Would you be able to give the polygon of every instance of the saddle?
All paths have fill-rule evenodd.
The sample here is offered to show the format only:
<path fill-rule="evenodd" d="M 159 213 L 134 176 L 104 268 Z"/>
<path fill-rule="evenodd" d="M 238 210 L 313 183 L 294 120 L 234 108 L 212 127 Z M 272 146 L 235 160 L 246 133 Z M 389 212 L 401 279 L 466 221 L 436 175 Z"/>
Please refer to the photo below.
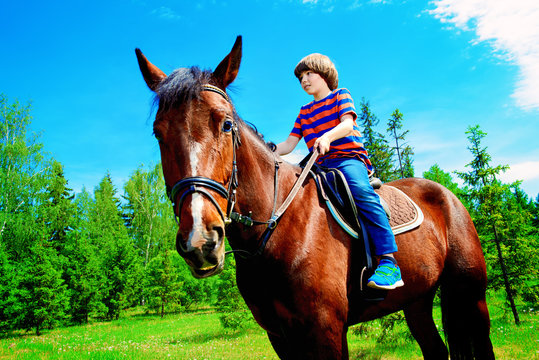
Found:
<path fill-rule="evenodd" d="M 311 174 L 315 179 L 319 194 L 326 203 L 335 219 L 348 234 L 355 238 L 359 238 L 359 232 L 361 228 L 361 223 L 354 200 L 345 177 L 340 170 L 332 168 L 326 168 L 315 164 L 311 170 Z M 381 189 L 382 183 L 378 178 L 370 177 L 369 182 L 374 189 Z M 386 213 L 388 220 L 391 219 L 391 210 L 384 199 L 380 198 L 381 203 Z"/>
<path fill-rule="evenodd" d="M 354 252 L 359 259 L 359 265 L 362 269 L 362 283 L 374 270 L 371 245 L 369 241 L 369 235 L 366 231 L 361 217 L 359 215 L 346 179 L 340 170 L 327 168 L 314 164 L 310 172 L 315 180 L 319 195 L 326 204 L 332 215 L 338 224 L 351 236 L 359 240 L 354 243 L 355 248 Z M 378 178 L 370 177 L 369 181 L 374 190 L 380 197 L 380 201 L 387 215 L 392 230 L 395 235 L 411 230 L 419 226 L 423 220 L 423 214 L 420 208 L 402 191 L 392 186 L 384 185 Z M 372 300 L 379 300 L 384 297 L 374 293 Z"/>

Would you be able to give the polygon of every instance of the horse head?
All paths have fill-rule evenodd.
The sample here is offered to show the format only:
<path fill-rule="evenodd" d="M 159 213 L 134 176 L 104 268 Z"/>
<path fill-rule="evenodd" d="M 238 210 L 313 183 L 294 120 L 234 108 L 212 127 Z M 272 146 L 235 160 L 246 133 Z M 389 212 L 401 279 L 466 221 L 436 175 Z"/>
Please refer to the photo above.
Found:
<path fill-rule="evenodd" d="M 223 269 L 225 252 L 224 238 L 226 222 L 234 191 L 235 173 L 234 156 L 239 137 L 237 130 L 237 116 L 226 92 L 226 87 L 236 79 L 241 60 L 241 37 L 238 36 L 232 50 L 220 63 L 214 71 L 203 71 L 196 67 L 177 69 L 168 76 L 147 60 L 140 50 L 135 49 L 140 69 L 148 87 L 155 92 L 158 108 L 153 126 L 155 136 L 159 143 L 163 172 L 169 198 L 172 202 L 178 223 L 176 242 L 177 251 L 186 261 L 195 277 L 202 278 L 217 274 Z"/>

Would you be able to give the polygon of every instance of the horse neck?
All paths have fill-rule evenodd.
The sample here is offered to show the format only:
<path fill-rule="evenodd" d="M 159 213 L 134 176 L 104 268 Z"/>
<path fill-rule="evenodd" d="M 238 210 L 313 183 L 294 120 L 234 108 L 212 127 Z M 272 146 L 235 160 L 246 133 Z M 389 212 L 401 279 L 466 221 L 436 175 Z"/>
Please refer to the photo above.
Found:
<path fill-rule="evenodd" d="M 279 161 L 279 168 L 278 172 L 279 180 L 279 186 L 277 200 L 277 207 L 281 204 L 287 194 L 284 194 L 283 189 L 289 189 L 295 178 L 295 173 L 292 165 L 285 163 L 269 150 L 265 144 L 251 131 L 244 128 L 242 132 L 241 145 L 237 150 L 238 182 L 236 211 L 243 215 L 247 215 L 252 211 L 252 218 L 258 220 L 264 221 L 269 220 L 274 209 L 275 185 L 275 162 Z M 251 231 L 242 231 L 242 237 L 256 237 L 264 230 L 265 226 L 253 226 Z"/>

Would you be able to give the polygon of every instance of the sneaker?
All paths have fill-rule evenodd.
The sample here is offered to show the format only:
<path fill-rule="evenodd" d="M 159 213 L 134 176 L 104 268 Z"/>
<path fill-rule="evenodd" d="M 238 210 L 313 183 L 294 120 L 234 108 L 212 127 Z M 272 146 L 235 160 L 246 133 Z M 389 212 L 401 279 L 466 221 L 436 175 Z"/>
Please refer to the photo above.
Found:
<path fill-rule="evenodd" d="M 368 280 L 367 286 L 377 289 L 390 290 L 403 286 L 404 282 L 402 281 L 400 269 L 394 260 L 395 259 L 383 257 L 380 262 L 375 272 Z"/>

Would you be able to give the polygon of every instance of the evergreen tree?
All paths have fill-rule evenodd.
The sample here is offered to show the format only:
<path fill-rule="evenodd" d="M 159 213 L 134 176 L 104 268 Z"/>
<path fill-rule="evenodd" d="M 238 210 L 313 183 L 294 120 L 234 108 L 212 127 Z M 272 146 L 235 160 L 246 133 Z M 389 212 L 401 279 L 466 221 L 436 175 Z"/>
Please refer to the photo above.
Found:
<path fill-rule="evenodd" d="M 423 178 L 431 180 L 440 184 L 448 189 L 459 198 L 460 201 L 464 204 L 467 209 L 472 208 L 469 202 L 469 198 L 465 195 L 469 192 L 465 189 L 461 189 L 456 182 L 454 182 L 452 177 L 450 173 L 445 172 L 440 168 L 438 164 L 435 164 L 423 173 Z"/>
<path fill-rule="evenodd" d="M 165 251 L 152 259 L 146 269 L 146 279 L 147 285 L 145 290 L 147 299 L 147 307 L 152 310 L 160 312 L 160 316 L 163 317 L 166 311 L 175 311 L 181 307 L 180 299 L 182 294 L 182 283 L 179 279 L 179 275 L 177 270 L 172 264 L 171 257 L 175 256 L 180 257 L 176 252 L 171 253 L 165 249 Z"/>
<path fill-rule="evenodd" d="M 15 284 L 13 282 L 13 275 L 14 273 L 6 253 L 2 242 L 0 242 L 0 334 L 8 332 L 12 328 L 11 313 L 12 304 L 11 293 L 11 289 L 16 288 Z"/>
<path fill-rule="evenodd" d="M 468 128 L 467 132 L 470 143 L 469 149 L 474 157 L 466 166 L 470 168 L 470 172 L 457 172 L 458 176 L 463 179 L 466 185 L 470 186 L 468 195 L 473 210 L 471 214 L 483 244 L 487 251 L 487 261 L 489 252 L 489 241 L 493 240 L 496 247 L 497 261 L 493 261 L 495 265 L 499 264 L 507 295 L 516 323 L 519 324 L 519 318 L 510 284 L 509 275 L 505 260 L 504 249 L 508 243 L 503 244 L 507 239 L 506 235 L 509 228 L 503 220 L 508 214 L 508 209 L 504 207 L 504 198 L 510 190 L 510 186 L 502 184 L 496 177 L 501 172 L 506 170 L 509 166 L 501 165 L 494 167 L 490 165 L 491 157 L 481 142 L 486 135 L 477 124 L 476 126 Z"/>
<path fill-rule="evenodd" d="M 406 145 L 403 149 L 402 157 L 403 175 L 404 178 L 411 178 L 415 176 L 415 173 L 413 165 L 413 158 L 414 152 L 412 147 L 408 145 Z"/>
<path fill-rule="evenodd" d="M 68 232 L 72 230 L 75 217 L 75 206 L 73 202 L 74 196 L 70 194 L 71 190 L 67 186 L 67 181 L 64 176 L 63 167 L 59 162 L 53 160 L 49 167 L 49 171 L 45 174 L 47 182 L 45 185 L 45 191 L 41 197 L 40 204 L 40 216 L 43 220 L 48 231 L 47 238 L 53 247 L 61 254 L 65 255 L 65 249 Z"/>
<path fill-rule="evenodd" d="M 11 319 L 14 323 L 14 327 L 28 330 L 35 329 L 37 335 L 41 334 L 42 329 L 51 328 L 55 325 L 64 321 L 68 303 L 66 288 L 61 277 L 61 273 L 55 265 L 59 262 L 55 251 L 42 241 L 36 241 L 30 250 L 30 256 L 23 262 L 17 275 L 17 289 L 14 295 L 16 299 L 11 310 Z"/>
<path fill-rule="evenodd" d="M 406 144 L 405 139 L 410 130 L 400 132 L 403 126 L 403 114 L 397 109 L 391 114 L 391 118 L 388 121 L 387 131 L 394 140 L 396 145 L 392 149 L 396 152 L 398 163 L 398 167 L 395 172 L 400 174 L 400 178 L 413 177 L 414 173 L 413 166 L 413 150 L 410 146 Z"/>
<path fill-rule="evenodd" d="M 66 267 L 64 275 L 70 296 L 70 303 L 69 312 L 72 323 L 87 323 L 91 313 L 98 313 L 100 302 L 98 296 L 100 288 L 102 275 L 101 263 L 98 248 L 93 241 L 91 234 L 90 211 L 95 205 L 94 200 L 84 187 L 74 201 L 76 213 L 73 229 L 68 237 L 66 249 L 67 256 L 69 260 Z"/>
<path fill-rule="evenodd" d="M 128 236 L 120 208 L 120 202 L 116 196 L 116 192 L 109 174 L 107 174 L 97 187 L 94 194 L 95 198 L 94 206 L 90 213 L 90 236 L 92 243 L 97 248 L 101 268 L 100 281 L 101 285 L 98 295 L 99 304 L 95 310 L 97 316 L 109 319 L 119 319 L 121 309 L 129 306 L 138 301 L 140 295 L 142 276 L 141 268 L 132 239 Z"/>
<path fill-rule="evenodd" d="M 360 105 L 361 112 L 358 119 L 359 126 L 363 127 L 363 131 L 364 145 L 368 152 L 371 161 L 375 170 L 375 175 L 383 181 L 386 182 L 396 179 L 393 168 L 393 153 L 384 135 L 376 131 L 375 128 L 379 123 L 379 119 L 371 112 L 369 102 L 362 98 Z"/>

